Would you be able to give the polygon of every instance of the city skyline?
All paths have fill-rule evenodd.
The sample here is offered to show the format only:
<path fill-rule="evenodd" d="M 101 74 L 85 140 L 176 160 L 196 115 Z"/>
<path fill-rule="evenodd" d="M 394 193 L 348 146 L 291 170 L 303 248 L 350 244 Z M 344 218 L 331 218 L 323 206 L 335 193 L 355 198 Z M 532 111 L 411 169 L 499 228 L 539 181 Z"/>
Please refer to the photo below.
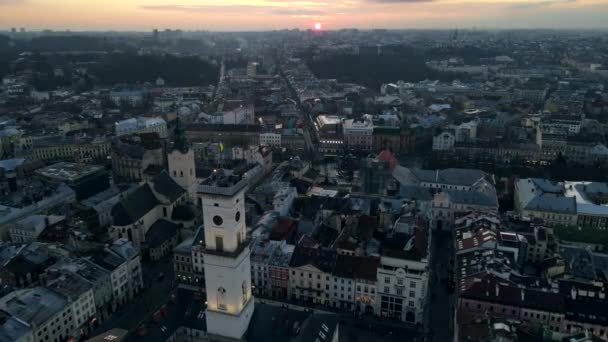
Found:
<path fill-rule="evenodd" d="M 12 27 L 25 27 L 29 30 L 53 29 L 58 30 L 136 30 L 141 31 L 169 27 L 187 30 L 242 31 L 269 30 L 291 28 L 309 29 L 319 21 L 326 30 L 349 28 L 371 29 L 376 28 L 398 29 L 461 28 L 502 28 L 506 29 L 521 28 L 589 29 L 608 28 L 604 19 L 608 16 L 608 2 L 601 0 L 467 0 L 341 0 L 335 1 L 313 0 L 267 0 L 237 1 L 229 0 L 218 2 L 209 1 L 131 0 L 127 1 L 111 0 L 104 2 L 104 6 L 86 6 L 83 1 L 69 0 L 61 1 L 39 0 L 0 0 L 0 21 L 6 30 Z"/>

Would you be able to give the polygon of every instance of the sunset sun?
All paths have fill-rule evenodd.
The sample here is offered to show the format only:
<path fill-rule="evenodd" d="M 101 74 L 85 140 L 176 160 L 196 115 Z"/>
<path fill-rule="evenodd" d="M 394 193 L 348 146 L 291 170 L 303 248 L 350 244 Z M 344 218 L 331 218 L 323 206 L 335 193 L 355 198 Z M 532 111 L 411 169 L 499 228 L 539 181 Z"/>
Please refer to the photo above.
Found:
<path fill-rule="evenodd" d="M 314 29 L 317 31 L 321 31 L 323 27 L 322 23 L 318 22 L 314 24 Z"/>

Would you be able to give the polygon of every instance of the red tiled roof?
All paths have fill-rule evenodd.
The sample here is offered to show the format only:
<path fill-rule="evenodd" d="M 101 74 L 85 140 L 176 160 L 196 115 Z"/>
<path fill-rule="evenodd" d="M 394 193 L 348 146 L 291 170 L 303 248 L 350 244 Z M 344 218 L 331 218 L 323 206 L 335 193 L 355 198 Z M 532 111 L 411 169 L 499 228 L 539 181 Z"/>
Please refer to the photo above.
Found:
<path fill-rule="evenodd" d="M 391 151 L 387 149 L 384 149 L 376 158 L 377 160 L 382 161 L 386 161 L 388 162 L 391 169 L 394 169 L 397 164 L 397 161 L 395 157 Z"/>
<path fill-rule="evenodd" d="M 269 237 L 272 240 L 278 241 L 287 240 L 292 233 L 296 230 L 296 226 L 294 220 L 288 217 L 279 217 L 276 222 Z"/>

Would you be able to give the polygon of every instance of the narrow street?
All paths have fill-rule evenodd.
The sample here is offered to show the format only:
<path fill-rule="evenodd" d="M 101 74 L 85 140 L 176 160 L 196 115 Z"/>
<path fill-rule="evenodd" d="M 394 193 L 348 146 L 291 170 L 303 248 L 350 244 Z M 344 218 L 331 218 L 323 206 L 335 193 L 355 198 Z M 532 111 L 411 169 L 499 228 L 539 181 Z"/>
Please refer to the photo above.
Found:
<path fill-rule="evenodd" d="M 453 337 L 453 322 L 454 294 L 449 290 L 447 285 L 453 274 L 451 271 L 453 266 L 450 262 L 453 257 L 453 241 L 451 232 L 447 232 L 433 231 L 432 235 L 431 250 L 432 255 L 431 259 L 429 287 L 430 296 L 427 315 L 427 326 L 425 330 L 427 337 L 426 341 L 433 341 L 442 342 L 451 341 Z"/>
<path fill-rule="evenodd" d="M 142 268 L 143 274 L 144 289 L 142 293 L 124 306 L 119 308 L 110 318 L 98 326 L 90 335 L 94 336 L 110 329 L 115 328 L 125 329 L 129 331 L 135 330 L 141 322 L 163 304 L 168 301 L 170 292 L 173 288 L 173 264 L 171 258 L 166 258 L 154 263 L 144 263 Z M 164 278 L 159 281 L 158 276 L 163 272 Z"/>

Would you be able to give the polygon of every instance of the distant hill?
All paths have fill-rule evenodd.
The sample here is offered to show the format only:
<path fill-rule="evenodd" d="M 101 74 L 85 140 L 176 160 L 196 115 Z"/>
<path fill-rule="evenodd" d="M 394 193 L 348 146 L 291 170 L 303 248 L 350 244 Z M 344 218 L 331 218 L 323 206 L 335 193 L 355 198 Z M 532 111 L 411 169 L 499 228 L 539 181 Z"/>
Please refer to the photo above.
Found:
<path fill-rule="evenodd" d="M 410 47 L 405 46 L 401 47 L 392 47 L 388 53 L 378 55 L 377 53 L 362 53 L 358 55 L 346 54 L 334 54 L 323 56 L 314 60 L 308 56 L 307 63 L 313 73 L 319 78 L 335 78 L 342 82 L 351 82 L 361 84 L 376 90 L 384 83 L 394 82 L 400 80 L 411 82 L 421 81 L 427 79 L 435 79 L 449 81 L 456 79 L 463 79 L 462 75 L 439 72 L 432 70 L 425 65 L 426 57 L 421 51 L 417 51 Z"/>

